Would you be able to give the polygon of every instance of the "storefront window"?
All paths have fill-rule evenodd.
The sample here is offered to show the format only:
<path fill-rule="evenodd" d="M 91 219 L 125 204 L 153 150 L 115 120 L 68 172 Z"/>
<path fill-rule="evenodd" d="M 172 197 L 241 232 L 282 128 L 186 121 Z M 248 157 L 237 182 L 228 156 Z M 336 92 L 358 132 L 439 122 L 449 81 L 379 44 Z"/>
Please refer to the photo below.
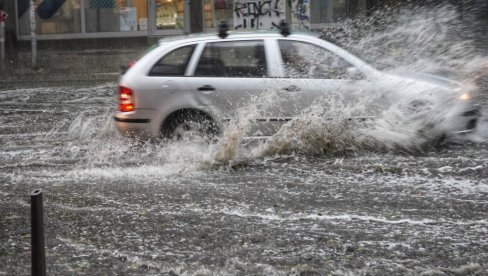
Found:
<path fill-rule="evenodd" d="M 138 31 L 146 31 L 148 28 L 148 9 L 147 0 L 85 0 L 86 32 L 115 32 Z"/>
<path fill-rule="evenodd" d="M 36 25 L 38 34 L 54 34 L 77 33 L 81 33 L 81 23 L 80 0 L 35 0 L 34 4 L 36 7 Z M 30 12 L 22 5 L 18 5 L 19 23 L 19 33 L 22 35 L 26 35 L 30 34 Z"/>
<path fill-rule="evenodd" d="M 310 28 L 310 1 L 303 1 L 293 0 L 295 1 L 291 1 L 292 6 L 291 7 L 291 18 L 292 22 L 291 22 L 293 31 L 294 30 L 309 30 Z"/>
<path fill-rule="evenodd" d="M 233 29 L 233 0 L 205 0 L 204 5 L 204 12 L 205 28 L 214 28 L 218 27 L 219 23 L 222 21 L 226 21 L 230 29 Z"/>
<path fill-rule="evenodd" d="M 332 0 L 328 1 L 314 1 L 310 2 L 310 20 L 312 24 L 316 24 L 333 23 L 341 21 L 358 15 L 366 11 L 366 6 L 367 0 Z"/>
<path fill-rule="evenodd" d="M 204 3 L 204 22 L 205 28 L 215 28 L 217 25 L 215 21 L 215 16 L 213 4 L 214 1 L 212 0 L 205 0 Z"/>
<path fill-rule="evenodd" d="M 184 29 L 184 14 L 185 0 L 156 0 L 156 29 L 161 30 L 180 30 Z"/>
<path fill-rule="evenodd" d="M 337 22 L 348 17 L 348 8 L 346 0 L 336 0 L 334 1 L 333 10 L 333 21 L 336 22 Z"/>

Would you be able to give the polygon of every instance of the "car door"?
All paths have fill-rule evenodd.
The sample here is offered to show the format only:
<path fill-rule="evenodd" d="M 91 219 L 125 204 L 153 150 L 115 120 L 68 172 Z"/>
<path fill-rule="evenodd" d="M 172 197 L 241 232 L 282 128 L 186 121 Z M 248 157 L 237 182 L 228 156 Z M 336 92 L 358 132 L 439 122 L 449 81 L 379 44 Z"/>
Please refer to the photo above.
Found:
<path fill-rule="evenodd" d="M 270 130 L 266 127 L 267 117 L 266 113 L 268 109 L 266 101 L 266 92 L 273 87 L 272 82 L 269 76 L 268 63 L 265 52 L 265 41 L 261 39 L 245 39 L 241 40 L 223 40 L 208 42 L 203 46 L 193 69 L 191 69 L 193 77 L 189 78 L 187 84 L 190 90 L 200 94 L 199 98 L 202 100 L 202 105 L 213 108 L 212 112 L 224 122 L 253 121 L 249 135 L 265 136 L 270 134 Z"/>
<path fill-rule="evenodd" d="M 169 103 L 176 108 L 179 106 L 184 106 L 183 102 L 188 96 L 188 88 L 186 82 L 187 77 L 185 76 L 188 63 L 198 45 L 195 43 L 176 46 L 162 55 L 155 53 L 154 56 L 155 60 L 150 61 L 150 66 L 143 76 L 137 76 L 137 89 L 139 93 L 137 93 L 137 105 L 142 108 L 162 110 L 167 113 L 171 111 L 167 104 Z"/>
<path fill-rule="evenodd" d="M 326 117 L 330 118 L 341 115 L 340 113 L 346 111 L 351 114 L 341 113 L 345 116 L 368 117 L 372 114 L 367 112 L 363 113 L 351 109 L 351 106 L 364 100 L 364 88 L 370 86 L 370 82 L 364 74 L 343 58 L 328 49 L 310 42 L 284 38 L 277 40 L 275 45 L 281 57 L 282 76 L 276 79 L 281 96 L 281 105 L 286 106 L 279 115 L 284 121 L 301 114 L 320 112 Z"/>

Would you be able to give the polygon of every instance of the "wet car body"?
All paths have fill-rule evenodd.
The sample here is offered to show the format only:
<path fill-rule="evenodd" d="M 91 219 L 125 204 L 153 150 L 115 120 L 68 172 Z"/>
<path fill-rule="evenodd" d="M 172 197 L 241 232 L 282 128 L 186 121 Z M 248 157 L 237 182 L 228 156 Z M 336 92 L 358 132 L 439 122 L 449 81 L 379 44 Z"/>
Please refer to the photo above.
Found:
<path fill-rule="evenodd" d="M 120 107 L 114 116 L 116 128 L 123 134 L 147 138 L 155 138 L 172 135 L 179 129 L 192 129 L 192 122 L 206 125 L 203 131 L 218 134 L 236 116 L 237 112 L 252 101 L 263 102 L 266 98 L 263 94 L 274 91 L 274 100 L 260 110 L 250 135 L 259 136 L 269 136 L 276 132 L 282 124 L 292 119 L 320 98 L 340 98 L 336 102 L 329 100 L 319 104 L 332 105 L 339 102 L 354 102 L 361 98 L 375 98 L 365 93 L 375 92 L 379 96 L 370 102 L 372 108 L 365 108 L 363 114 L 352 114 L 358 118 L 374 118 L 390 103 L 402 98 L 409 107 L 417 108 L 418 103 L 446 101 L 450 111 L 434 124 L 441 134 L 449 136 L 474 130 L 479 114 L 471 99 L 461 84 L 435 76 L 415 74 L 411 75 L 388 74 L 375 69 L 338 46 L 309 34 L 298 34 L 284 35 L 274 32 L 254 32 L 249 33 L 234 33 L 220 37 L 216 34 L 210 34 L 160 40 L 159 45 L 138 60 L 119 80 L 120 93 L 119 98 Z M 372 106 L 384 100 L 379 110 Z M 303 61 L 303 52 L 307 59 Z"/>

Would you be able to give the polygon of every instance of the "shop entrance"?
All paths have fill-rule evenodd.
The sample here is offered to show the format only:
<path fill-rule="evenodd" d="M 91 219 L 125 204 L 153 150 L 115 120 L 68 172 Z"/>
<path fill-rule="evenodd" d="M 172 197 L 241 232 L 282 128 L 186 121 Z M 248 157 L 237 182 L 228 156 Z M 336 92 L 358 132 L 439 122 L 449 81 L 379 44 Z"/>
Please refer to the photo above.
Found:
<path fill-rule="evenodd" d="M 181 0 L 149 0 L 149 30 L 152 35 L 164 35 L 188 33 L 189 29 L 188 17 L 189 13 L 189 1 Z"/>

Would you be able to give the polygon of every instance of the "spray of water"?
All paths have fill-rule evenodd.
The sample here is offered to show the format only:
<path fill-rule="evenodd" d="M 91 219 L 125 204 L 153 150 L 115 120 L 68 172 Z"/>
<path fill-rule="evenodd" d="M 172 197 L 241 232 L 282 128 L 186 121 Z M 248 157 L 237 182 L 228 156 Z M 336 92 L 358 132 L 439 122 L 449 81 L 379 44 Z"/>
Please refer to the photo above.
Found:
<path fill-rule="evenodd" d="M 385 70 L 438 73 L 455 77 L 463 77 L 466 73 L 471 72 L 471 63 L 477 59 L 477 51 L 473 42 L 473 34 L 462 21 L 461 15 L 455 7 L 450 5 L 440 5 L 430 8 L 408 5 L 401 8 L 390 8 L 376 11 L 372 16 L 355 18 L 343 21 L 335 27 L 322 31 L 322 37 L 331 40 L 357 54 L 371 64 L 380 69 Z"/>
<path fill-rule="evenodd" d="M 386 92 L 377 92 L 366 89 L 359 92 L 367 93 L 368 97 L 361 98 L 357 101 L 351 102 L 335 97 L 325 96 L 319 99 L 297 117 L 285 124 L 275 135 L 258 147 L 253 149 L 250 156 L 255 157 L 296 153 L 307 155 L 341 156 L 366 152 L 402 151 L 407 152 L 416 152 L 434 144 L 442 133 L 435 127 L 446 113 L 440 109 L 434 117 L 429 114 L 437 107 L 430 103 L 420 102 L 419 106 L 411 107 L 411 97 L 403 97 L 392 105 L 377 106 Z M 376 117 L 362 117 L 361 114 L 367 114 L 376 106 Z"/>
<path fill-rule="evenodd" d="M 227 164 L 236 158 L 239 149 L 242 141 L 248 133 L 256 119 L 259 118 L 263 111 L 267 109 L 277 102 L 278 94 L 272 90 L 262 92 L 261 96 L 251 98 L 250 102 L 238 111 L 236 116 L 231 120 L 224 132 L 216 147 L 216 151 L 214 156 L 214 160 L 219 163 Z"/>
<path fill-rule="evenodd" d="M 389 151 L 418 152 L 437 143 L 442 134 L 435 126 L 445 122 L 446 116 L 453 107 L 452 96 L 440 101 L 432 101 L 428 97 L 431 88 L 424 88 L 417 92 L 411 91 L 419 88 L 407 83 L 403 85 L 390 84 L 385 79 L 381 86 L 391 89 L 380 89 L 373 84 L 369 87 L 343 87 L 363 96 L 352 102 L 341 96 L 340 91 L 318 98 L 295 118 L 283 125 L 276 134 L 266 141 L 253 146 L 243 146 L 242 140 L 248 135 L 255 120 L 279 104 L 283 91 L 264 91 L 239 110 L 229 124 L 216 144 L 206 145 L 181 142 L 160 143 L 133 141 L 120 136 L 114 129 L 109 111 L 102 120 L 92 119 L 82 114 L 71 123 L 68 132 L 70 138 L 86 143 L 86 148 L 75 150 L 72 143 L 66 151 L 75 156 L 85 154 L 89 160 L 83 165 L 89 167 L 110 165 L 128 167 L 136 165 L 155 166 L 173 163 L 175 171 L 189 170 L 215 164 L 230 164 L 237 159 L 250 159 L 281 154 L 293 154 L 338 156 L 368 152 Z M 471 41 L 472 37 L 463 25 L 458 13 L 452 6 L 440 6 L 433 9 L 425 9 L 417 7 L 408 7 L 404 9 L 387 9 L 366 17 L 347 20 L 322 32 L 323 37 L 337 43 L 380 69 L 392 72 L 406 72 L 442 74 L 461 82 L 472 90 L 478 81 L 488 69 L 485 58 L 479 56 Z M 377 115 L 374 119 L 355 119 L 359 114 Z"/>
<path fill-rule="evenodd" d="M 456 95 L 446 94 L 446 98 L 434 101 L 424 96 L 431 92 L 429 88 L 412 87 L 411 83 L 392 84 L 389 91 L 377 91 L 374 87 L 361 88 L 359 92 L 367 96 L 356 102 L 346 104 L 335 96 L 325 96 L 304 111 L 299 116 L 283 126 L 273 137 L 258 147 L 251 150 L 247 157 L 258 157 L 271 155 L 292 153 L 328 155 L 334 156 L 367 151 L 391 151 L 418 152 L 435 145 L 444 137 L 438 126 L 446 123 L 447 117 L 455 106 Z M 394 73 L 406 72 L 440 74 L 454 79 L 462 83 L 463 91 L 469 90 L 472 94 L 478 90 L 477 81 L 488 72 L 488 63 L 485 57 L 479 56 L 471 40 L 472 36 L 461 20 L 458 12 L 453 6 L 442 5 L 429 9 L 412 6 L 401 9 L 387 9 L 377 12 L 372 16 L 343 21 L 334 28 L 323 31 L 323 36 L 362 57 L 367 57 L 367 61 L 380 69 Z M 352 119 L 358 114 L 365 114 L 366 110 L 383 98 L 389 98 L 390 104 L 384 106 L 375 119 L 364 121 Z M 234 142 L 233 154 L 225 156 L 226 161 L 235 156 L 236 147 Z M 230 137 L 234 137 L 235 130 L 224 133 Z M 257 114 L 260 109 L 253 106 L 246 109 L 254 108 L 253 114 Z M 238 137 L 242 136 L 246 128 L 241 128 Z M 249 116 L 248 112 L 241 113 Z"/>

